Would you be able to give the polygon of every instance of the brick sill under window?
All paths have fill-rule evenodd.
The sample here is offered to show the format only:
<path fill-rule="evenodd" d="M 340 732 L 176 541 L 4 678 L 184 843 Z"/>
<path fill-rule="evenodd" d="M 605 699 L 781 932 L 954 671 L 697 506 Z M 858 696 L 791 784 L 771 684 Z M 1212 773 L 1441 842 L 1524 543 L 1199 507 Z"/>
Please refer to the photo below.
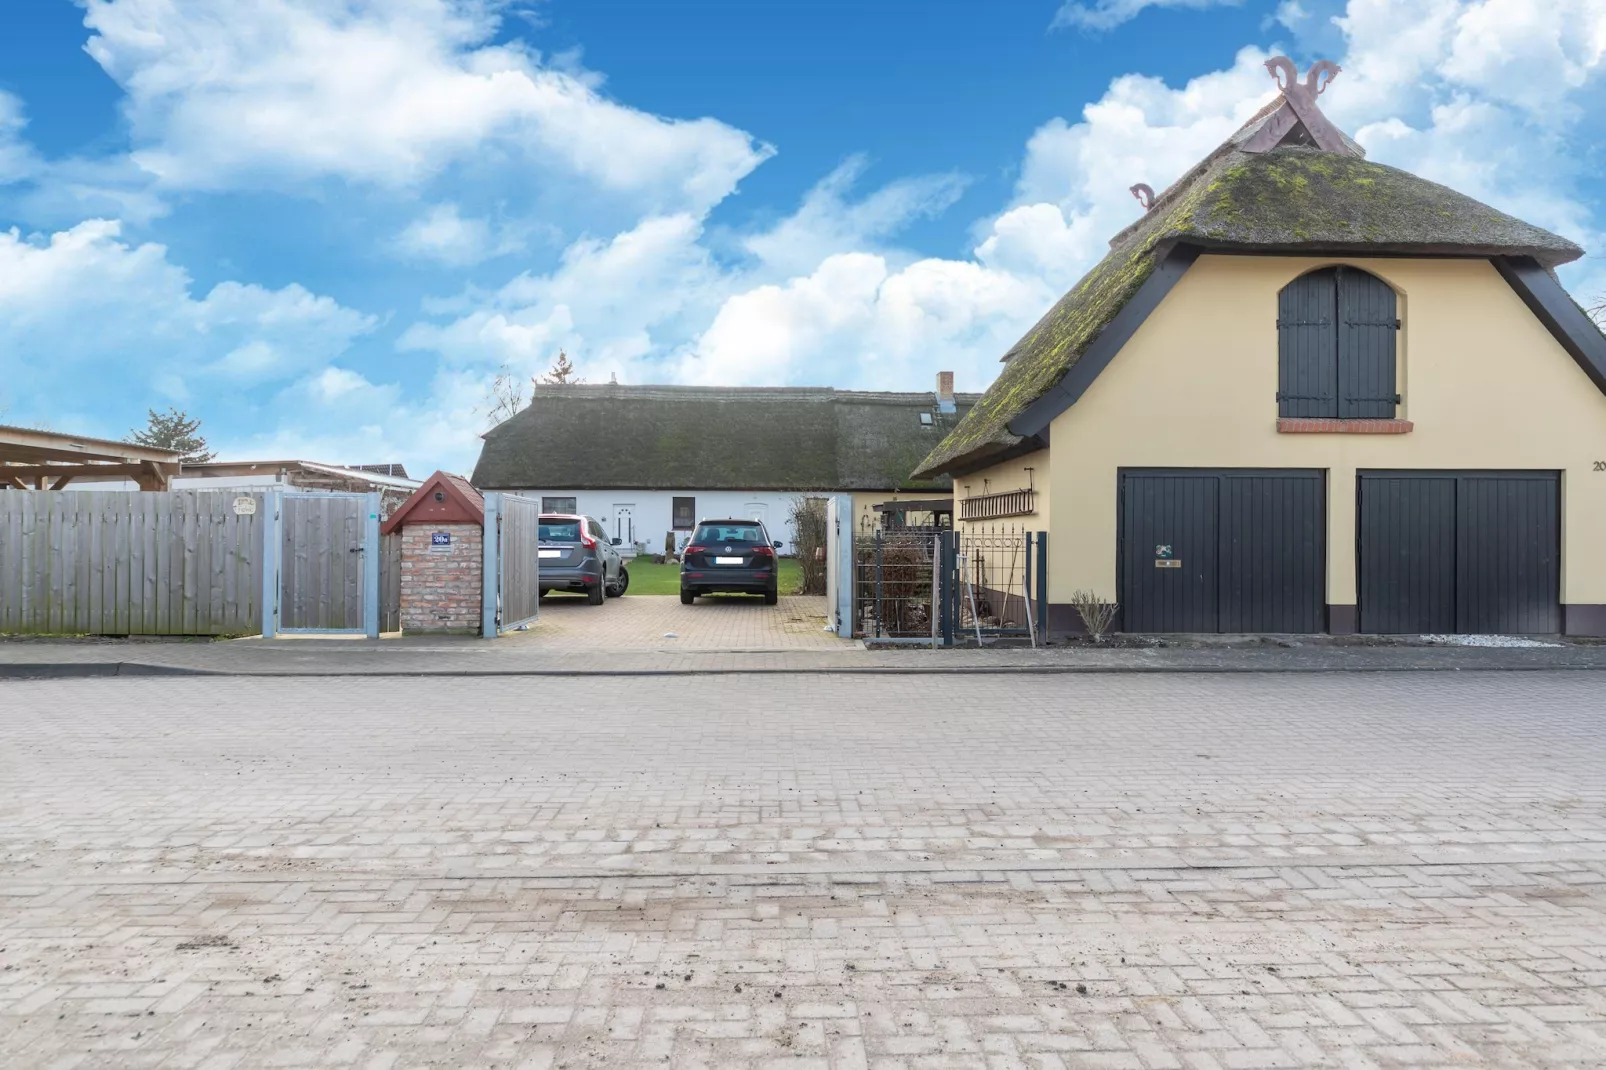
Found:
<path fill-rule="evenodd" d="M 1294 434 L 1305 433 L 1390 434 L 1403 434 L 1412 432 L 1414 425 L 1413 421 L 1391 419 L 1282 418 L 1277 421 L 1277 433 Z"/>

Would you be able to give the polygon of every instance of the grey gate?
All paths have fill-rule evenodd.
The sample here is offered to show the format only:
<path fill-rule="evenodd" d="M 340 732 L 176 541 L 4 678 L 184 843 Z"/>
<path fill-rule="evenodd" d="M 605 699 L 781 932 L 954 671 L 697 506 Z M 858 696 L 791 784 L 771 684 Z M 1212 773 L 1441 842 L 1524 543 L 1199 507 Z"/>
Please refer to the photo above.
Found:
<path fill-rule="evenodd" d="M 485 493 L 484 558 L 482 608 L 482 636 L 491 638 L 537 619 L 539 614 L 539 519 L 541 508 L 539 499 L 495 492 Z"/>
<path fill-rule="evenodd" d="M 380 587 L 379 498 L 378 494 L 307 493 L 287 492 L 279 502 L 280 549 L 277 631 L 290 634 L 355 634 L 378 636 Z"/>

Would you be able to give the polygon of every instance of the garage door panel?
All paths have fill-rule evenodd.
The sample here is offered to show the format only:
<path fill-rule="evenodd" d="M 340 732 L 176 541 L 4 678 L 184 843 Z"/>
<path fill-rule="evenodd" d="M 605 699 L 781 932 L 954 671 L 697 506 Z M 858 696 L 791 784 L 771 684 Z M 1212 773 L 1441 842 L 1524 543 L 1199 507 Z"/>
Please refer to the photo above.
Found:
<path fill-rule="evenodd" d="M 1206 632 L 1229 631 L 1310 632 L 1322 630 L 1325 612 L 1325 482 L 1321 472 L 1301 470 L 1196 469 L 1123 471 L 1120 486 L 1122 627 L 1133 632 Z"/>
<path fill-rule="evenodd" d="M 1123 480 L 1123 570 L 1127 583 L 1123 627 L 1129 631 L 1216 631 L 1217 574 L 1216 518 L 1217 480 L 1182 474 L 1130 474 Z M 1160 546 L 1169 548 L 1169 557 L 1161 557 Z M 1165 567 L 1156 567 L 1156 561 L 1176 562 Z"/>
<path fill-rule="evenodd" d="M 1554 472 L 1437 472 L 1359 473 L 1358 592 L 1361 631 L 1373 633 L 1553 633 L 1561 630 L 1559 477 Z"/>
<path fill-rule="evenodd" d="M 1224 632 L 1308 633 L 1322 630 L 1325 616 L 1325 483 L 1319 476 L 1225 475 L 1221 479 L 1221 592 L 1219 629 Z"/>
<path fill-rule="evenodd" d="M 1469 633 L 1552 633 L 1561 631 L 1559 596 L 1559 485 L 1554 478 L 1470 476 L 1461 480 L 1458 516 L 1458 630 Z"/>
<path fill-rule="evenodd" d="M 1361 631 L 1378 634 L 1418 634 L 1456 631 L 1456 480 L 1421 476 L 1391 477 L 1363 475 L 1361 479 L 1359 603 Z"/>

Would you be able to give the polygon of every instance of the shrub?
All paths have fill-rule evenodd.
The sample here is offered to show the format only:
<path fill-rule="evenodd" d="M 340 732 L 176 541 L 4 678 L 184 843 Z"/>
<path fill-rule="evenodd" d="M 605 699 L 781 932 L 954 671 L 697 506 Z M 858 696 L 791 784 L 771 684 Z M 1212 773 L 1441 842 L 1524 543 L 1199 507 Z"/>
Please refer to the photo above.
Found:
<path fill-rule="evenodd" d="M 828 516 L 826 500 L 821 498 L 797 497 L 792 500 L 790 517 L 793 533 L 793 548 L 801 570 L 801 580 L 797 594 L 810 595 L 826 595 L 826 565 L 825 554 L 828 538 Z"/>
<path fill-rule="evenodd" d="M 1103 637 L 1113 622 L 1118 609 L 1118 603 L 1103 601 L 1091 590 L 1076 590 L 1071 597 L 1071 602 L 1081 618 L 1087 632 L 1095 642 L 1101 642 Z"/>

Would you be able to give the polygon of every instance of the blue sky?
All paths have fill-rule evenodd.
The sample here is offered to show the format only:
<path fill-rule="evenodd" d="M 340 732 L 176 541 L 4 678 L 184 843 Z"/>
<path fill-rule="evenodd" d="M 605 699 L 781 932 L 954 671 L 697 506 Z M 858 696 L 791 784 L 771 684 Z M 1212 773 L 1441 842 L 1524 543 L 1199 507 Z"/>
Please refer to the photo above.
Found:
<path fill-rule="evenodd" d="M 1162 189 L 1270 95 L 1267 55 L 1337 59 L 1345 68 L 1322 104 L 1375 158 L 1435 179 L 1579 241 L 1593 255 L 1563 275 L 1585 297 L 1604 289 L 1606 0 L 1243 0 L 1012 0 L 1008 3 L 759 0 L 10 0 L 0 40 L 0 379 L 0 420 L 119 437 L 151 407 L 187 407 L 226 455 L 469 468 L 495 374 L 537 375 L 565 348 L 588 379 L 926 389 L 939 369 L 955 369 L 961 389 L 984 389 L 1002 352 L 1086 269 L 1138 209 L 1125 190 L 1140 179 Z"/>

